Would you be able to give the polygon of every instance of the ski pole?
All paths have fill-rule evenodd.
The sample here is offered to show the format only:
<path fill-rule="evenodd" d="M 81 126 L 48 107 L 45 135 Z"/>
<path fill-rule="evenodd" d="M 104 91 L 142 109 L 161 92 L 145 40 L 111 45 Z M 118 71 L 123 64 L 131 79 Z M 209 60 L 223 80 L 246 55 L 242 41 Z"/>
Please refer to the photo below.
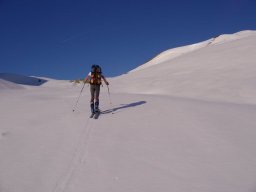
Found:
<path fill-rule="evenodd" d="M 108 84 L 107 86 L 108 90 L 108 94 L 110 103 L 110 107 L 112 108 L 112 113 L 113 115 L 113 110 L 114 110 L 112 106 L 111 98 L 109 88 Z"/>
<path fill-rule="evenodd" d="M 75 105 L 73 108 L 73 112 L 74 112 L 80 98 L 80 97 L 85 85 L 85 81 L 79 95 Z"/>

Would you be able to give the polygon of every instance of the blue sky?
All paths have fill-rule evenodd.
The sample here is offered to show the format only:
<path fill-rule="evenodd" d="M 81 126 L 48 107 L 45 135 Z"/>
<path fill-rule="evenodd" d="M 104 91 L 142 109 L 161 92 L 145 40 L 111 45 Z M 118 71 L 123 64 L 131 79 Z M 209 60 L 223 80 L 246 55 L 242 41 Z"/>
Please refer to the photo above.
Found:
<path fill-rule="evenodd" d="M 256 0 L 250 0 L 157 0 L 35 0 L 0 0 L 0 72 L 15 73 L 27 75 L 43 76 L 58 79 L 72 79 L 83 78 L 89 72 L 91 64 L 97 64 L 101 65 L 106 76 L 116 76 L 127 72 L 144 63 L 161 52 L 171 48 L 199 42 L 224 33 L 233 33 L 243 30 L 256 30 Z"/>

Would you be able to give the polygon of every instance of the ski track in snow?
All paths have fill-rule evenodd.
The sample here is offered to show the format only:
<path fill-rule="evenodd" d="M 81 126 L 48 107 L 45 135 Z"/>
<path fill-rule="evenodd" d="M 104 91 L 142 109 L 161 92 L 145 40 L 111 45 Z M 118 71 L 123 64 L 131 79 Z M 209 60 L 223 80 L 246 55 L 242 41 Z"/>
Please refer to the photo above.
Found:
<path fill-rule="evenodd" d="M 85 124 L 83 131 L 80 136 L 78 144 L 69 167 L 68 168 L 65 175 L 58 181 L 53 191 L 51 192 L 65 192 L 65 191 L 69 185 L 75 175 L 76 170 L 80 167 L 81 164 L 85 164 L 86 162 L 87 152 L 87 148 L 91 132 L 91 131 L 93 128 L 94 122 L 93 124 L 93 119 L 91 119 L 88 117 Z"/>

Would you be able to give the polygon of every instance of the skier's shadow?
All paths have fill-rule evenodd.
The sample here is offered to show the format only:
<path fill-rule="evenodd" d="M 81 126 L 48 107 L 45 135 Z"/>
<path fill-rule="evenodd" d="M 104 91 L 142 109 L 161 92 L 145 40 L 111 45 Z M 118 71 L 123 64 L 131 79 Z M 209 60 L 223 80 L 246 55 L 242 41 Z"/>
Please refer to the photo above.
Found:
<path fill-rule="evenodd" d="M 133 107 L 135 107 L 146 103 L 146 101 L 140 101 L 136 102 L 128 104 L 121 104 L 121 105 L 120 107 L 116 107 L 112 109 L 101 111 L 101 114 L 106 114 L 114 112 L 119 110 L 122 109 Z"/>

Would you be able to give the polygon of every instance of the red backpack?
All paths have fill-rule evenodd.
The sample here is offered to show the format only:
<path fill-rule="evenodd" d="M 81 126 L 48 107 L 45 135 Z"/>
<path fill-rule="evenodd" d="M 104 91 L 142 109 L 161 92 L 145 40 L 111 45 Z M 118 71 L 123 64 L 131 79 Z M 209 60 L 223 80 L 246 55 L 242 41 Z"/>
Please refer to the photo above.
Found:
<path fill-rule="evenodd" d="M 101 73 L 102 75 L 101 67 L 98 65 L 92 65 L 91 70 L 91 75 L 90 84 L 99 85 L 101 85 L 102 81 L 101 82 L 102 77 Z"/>

